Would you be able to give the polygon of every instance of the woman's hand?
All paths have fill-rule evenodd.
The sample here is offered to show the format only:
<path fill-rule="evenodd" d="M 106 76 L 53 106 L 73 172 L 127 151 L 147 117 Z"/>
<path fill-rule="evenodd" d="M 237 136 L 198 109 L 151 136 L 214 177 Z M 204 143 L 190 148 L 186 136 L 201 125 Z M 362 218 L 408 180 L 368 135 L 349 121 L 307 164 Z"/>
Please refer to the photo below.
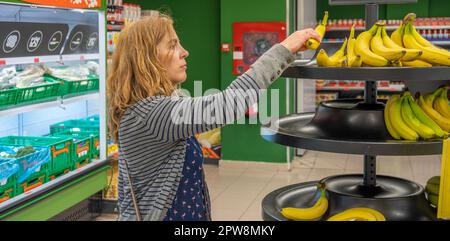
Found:
<path fill-rule="evenodd" d="M 321 41 L 321 36 L 313 29 L 309 28 L 309 29 L 300 30 L 295 32 L 286 38 L 281 44 L 289 50 L 294 54 L 299 51 L 303 51 L 306 50 L 306 42 L 311 38 L 313 38 L 319 41 Z"/>

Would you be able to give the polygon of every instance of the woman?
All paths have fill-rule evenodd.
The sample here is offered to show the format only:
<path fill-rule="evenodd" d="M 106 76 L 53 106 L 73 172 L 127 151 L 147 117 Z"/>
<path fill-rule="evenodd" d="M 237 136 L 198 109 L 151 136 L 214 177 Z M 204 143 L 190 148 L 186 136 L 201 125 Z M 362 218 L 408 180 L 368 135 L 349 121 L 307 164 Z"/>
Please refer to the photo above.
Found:
<path fill-rule="evenodd" d="M 169 16 L 159 13 L 138 21 L 125 28 L 118 39 L 108 80 L 109 110 L 109 127 L 111 135 L 119 145 L 119 220 L 210 220 L 210 203 L 202 166 L 203 160 L 201 149 L 194 135 L 231 123 L 245 114 L 246 106 L 250 106 L 257 101 L 259 90 L 266 89 L 294 59 L 294 53 L 305 49 L 305 42 L 310 38 L 320 39 L 319 35 L 311 29 L 295 32 L 280 44 L 275 45 L 256 61 L 246 73 L 239 77 L 225 90 L 217 94 L 203 97 L 175 97 L 179 85 L 186 80 L 186 59 L 189 54 L 181 45 L 173 27 L 173 21 Z"/>

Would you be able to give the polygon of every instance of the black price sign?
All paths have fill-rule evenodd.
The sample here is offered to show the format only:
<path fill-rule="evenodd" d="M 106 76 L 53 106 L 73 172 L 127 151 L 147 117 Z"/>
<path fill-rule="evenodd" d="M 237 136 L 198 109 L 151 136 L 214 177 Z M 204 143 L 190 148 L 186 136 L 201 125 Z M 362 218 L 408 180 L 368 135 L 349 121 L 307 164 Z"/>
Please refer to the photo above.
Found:
<path fill-rule="evenodd" d="M 33 56 L 59 55 L 64 44 L 64 42 L 68 32 L 68 25 L 64 24 L 37 23 L 19 22 L 0 22 L 0 58 L 22 57 Z"/>
<path fill-rule="evenodd" d="M 91 53 L 99 53 L 99 38 L 98 27 L 95 25 L 76 25 L 72 30 L 67 41 L 64 49 L 63 54 L 70 54 Z"/>

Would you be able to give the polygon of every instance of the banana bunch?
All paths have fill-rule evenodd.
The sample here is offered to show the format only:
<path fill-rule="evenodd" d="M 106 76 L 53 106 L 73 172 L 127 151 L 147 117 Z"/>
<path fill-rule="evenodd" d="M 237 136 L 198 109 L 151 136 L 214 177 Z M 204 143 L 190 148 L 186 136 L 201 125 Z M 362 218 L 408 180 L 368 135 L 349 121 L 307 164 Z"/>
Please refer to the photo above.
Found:
<path fill-rule="evenodd" d="M 386 221 L 386 220 L 383 214 L 376 210 L 369 208 L 351 208 L 335 215 L 329 218 L 327 221 Z"/>
<path fill-rule="evenodd" d="M 413 23 L 417 15 L 411 13 L 406 16 L 398 29 L 394 31 L 390 37 L 386 30 L 385 22 L 381 21 L 377 22 L 372 28 L 362 33 L 355 39 L 354 26 L 351 28 L 350 35 L 341 48 L 330 58 L 325 51 L 321 49 L 317 57 L 317 64 L 321 67 L 390 67 L 421 67 L 444 66 L 450 66 L 450 52 L 444 49 L 435 46 L 420 35 L 416 30 Z M 310 44 L 313 46 L 318 47 L 320 43 Z"/>
<path fill-rule="evenodd" d="M 427 194 L 428 201 L 434 206 L 437 207 L 438 205 L 439 196 L 440 184 L 440 176 L 436 176 L 431 178 L 427 181 L 427 184 L 425 190 Z"/>
<path fill-rule="evenodd" d="M 326 197 L 325 189 L 323 188 L 322 187 L 320 197 L 312 207 L 306 208 L 298 208 L 288 207 L 284 208 L 281 210 L 281 214 L 285 217 L 291 220 L 298 221 L 309 221 L 317 219 L 323 216 L 326 212 L 328 208 L 328 201 Z"/>
<path fill-rule="evenodd" d="M 438 89 L 432 93 L 427 94 L 423 96 L 418 93 L 417 96 L 417 103 L 422 109 L 437 125 L 441 127 L 446 134 L 446 137 L 450 131 L 450 108 L 448 98 L 448 86 L 445 86 Z"/>
<path fill-rule="evenodd" d="M 424 67 L 439 66 L 450 66 L 450 51 L 435 46 L 419 34 L 416 29 L 412 23 L 415 19 L 415 14 L 408 14 L 405 19 L 407 19 L 399 28 L 391 37 L 397 39 L 396 42 L 403 43 L 403 46 L 408 49 L 414 49 L 422 51 L 422 55 L 417 60 L 407 63 L 408 66 Z"/>
<path fill-rule="evenodd" d="M 397 140 L 405 140 L 416 141 L 420 139 L 427 140 L 435 138 L 447 139 L 450 129 L 450 118 L 446 118 L 433 108 L 434 101 L 440 108 L 444 108 L 440 102 L 444 101 L 443 97 L 438 101 L 437 95 L 444 96 L 440 94 L 446 87 L 439 89 L 433 93 L 426 95 L 426 97 L 420 96 L 416 102 L 410 92 L 406 91 L 403 96 L 397 95 L 393 95 L 388 101 L 384 110 L 384 116 L 386 128 L 392 137 Z M 445 96 L 445 101 L 447 101 L 447 108 L 449 108 L 447 96 Z"/>
<path fill-rule="evenodd" d="M 324 16 L 321 23 L 315 28 L 315 30 L 321 37 L 322 40 L 324 36 L 326 31 L 326 27 L 328 22 L 328 16 L 329 18 L 328 11 L 325 11 Z M 307 41 L 306 46 L 309 49 L 314 50 L 318 48 L 320 44 L 320 42 L 315 39 L 312 38 Z"/>
<path fill-rule="evenodd" d="M 336 51 L 330 58 L 324 49 L 320 50 L 317 56 L 317 63 L 319 67 L 361 67 L 362 63 L 362 59 L 361 55 L 355 53 L 355 47 L 356 42 L 355 35 L 355 30 L 354 25 L 351 29 L 350 35 L 348 39 L 346 38 L 344 42 L 338 51 Z"/>
<path fill-rule="evenodd" d="M 346 62 L 347 60 L 345 55 L 345 51 L 347 44 L 348 39 L 345 39 L 344 43 L 338 51 L 334 53 L 330 58 L 324 49 L 320 50 L 317 56 L 317 62 L 318 66 L 323 67 L 343 67 L 347 65 Z"/>

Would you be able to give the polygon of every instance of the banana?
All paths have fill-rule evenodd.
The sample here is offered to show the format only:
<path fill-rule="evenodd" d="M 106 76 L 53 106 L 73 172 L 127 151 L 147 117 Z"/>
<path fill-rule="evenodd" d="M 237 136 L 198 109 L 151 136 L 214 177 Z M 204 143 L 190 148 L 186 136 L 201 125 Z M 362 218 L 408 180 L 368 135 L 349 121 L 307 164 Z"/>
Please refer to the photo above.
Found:
<path fill-rule="evenodd" d="M 429 194 L 431 195 L 428 195 L 428 201 L 433 205 L 436 207 L 438 207 L 439 196 L 433 194 Z"/>
<path fill-rule="evenodd" d="M 370 221 L 384 221 L 386 220 L 383 214 L 382 214 L 376 210 L 368 208 L 352 208 L 332 216 L 326 221 L 351 221 L 355 220 Z"/>
<path fill-rule="evenodd" d="M 432 184 L 427 184 L 425 189 L 428 194 L 440 195 L 439 194 L 440 185 Z"/>
<path fill-rule="evenodd" d="M 402 98 L 395 100 L 392 102 L 392 106 L 389 110 L 389 112 L 393 129 L 400 135 L 402 139 L 408 140 L 415 141 L 419 139 L 419 137 L 418 133 L 409 127 L 404 121 L 402 117 L 401 111 L 402 107 Z"/>
<path fill-rule="evenodd" d="M 390 134 L 394 139 L 399 140 L 401 139 L 401 136 L 393 129 L 392 124 L 390 117 L 390 114 L 389 114 L 392 103 L 393 102 L 400 98 L 400 96 L 398 95 L 393 95 L 388 101 L 386 104 L 384 111 L 384 118 L 387 129 Z"/>
<path fill-rule="evenodd" d="M 377 28 L 375 24 L 371 29 L 362 33 L 357 37 L 355 45 L 355 53 L 361 55 L 363 63 L 370 66 L 379 67 L 384 67 L 389 65 L 390 64 L 388 60 L 381 56 L 374 53 L 370 48 L 370 46 L 371 40 Z"/>
<path fill-rule="evenodd" d="M 348 67 L 361 67 L 362 58 L 359 54 L 359 59 L 357 56 L 355 52 L 355 46 L 356 42 L 355 35 L 355 23 L 351 28 L 350 34 L 348 39 L 347 48 L 347 61 Z"/>
<path fill-rule="evenodd" d="M 391 38 L 393 42 L 397 44 L 398 46 L 403 47 L 403 40 L 404 28 L 405 26 L 402 22 L 401 25 L 391 34 Z"/>
<path fill-rule="evenodd" d="M 285 217 L 291 220 L 300 221 L 312 220 L 317 219 L 324 215 L 328 208 L 328 201 L 325 194 L 325 188 L 320 191 L 322 192 L 320 197 L 318 200 L 312 207 L 308 208 L 294 208 L 290 207 L 284 208 L 281 210 L 281 214 Z"/>
<path fill-rule="evenodd" d="M 391 38 L 393 42 L 395 42 L 398 46 L 403 47 L 404 47 L 403 42 L 403 38 L 405 27 L 405 23 L 414 20 L 416 17 L 417 16 L 413 13 L 409 13 L 404 17 L 403 21 L 397 29 L 391 34 Z"/>
<path fill-rule="evenodd" d="M 327 52 L 323 49 L 320 50 L 318 55 L 317 58 L 317 62 L 318 66 L 323 67 L 344 67 L 347 65 L 346 62 L 345 51 L 347 44 L 347 39 L 345 39 L 344 43 L 338 51 L 330 57 L 325 53 Z"/>
<path fill-rule="evenodd" d="M 402 61 L 403 66 L 408 67 L 432 67 L 432 64 L 426 62 L 421 60 L 416 60 L 412 61 Z"/>
<path fill-rule="evenodd" d="M 404 96 L 401 99 L 402 104 L 401 111 L 402 117 L 405 123 L 412 129 L 418 133 L 420 137 L 426 140 L 435 137 L 435 132 L 430 128 L 424 124 L 422 123 L 415 117 L 407 99 L 405 98 L 409 95 L 410 96 L 409 92 L 406 92 Z"/>
<path fill-rule="evenodd" d="M 448 56 L 446 57 L 450 57 L 450 52 L 444 49 L 438 47 L 434 45 L 424 38 L 423 37 L 423 36 L 419 34 L 414 26 L 415 25 L 409 24 L 411 25 L 410 27 L 411 33 L 417 42 L 424 47 L 428 47 L 436 50 L 442 54 Z"/>
<path fill-rule="evenodd" d="M 333 58 L 333 59 L 329 57 L 324 49 L 321 49 L 318 54 L 317 57 L 317 62 L 318 66 L 323 67 L 341 67 L 342 65 L 343 60 L 344 57 L 337 59 L 338 58 Z"/>
<path fill-rule="evenodd" d="M 406 51 L 406 54 L 400 59 L 403 61 L 413 61 L 418 59 L 423 53 L 423 51 L 415 49 L 407 49 L 400 46 L 390 38 L 389 37 L 386 31 L 386 29 L 383 25 L 381 36 L 382 34 L 383 44 L 388 48 Z"/>
<path fill-rule="evenodd" d="M 440 184 L 440 176 L 434 176 L 430 178 L 427 182 L 427 184 L 441 185 Z"/>
<path fill-rule="evenodd" d="M 449 132 L 450 130 L 450 120 L 446 118 L 441 115 L 435 110 L 433 108 L 433 102 L 434 98 L 432 96 L 430 102 L 430 98 L 426 98 L 429 100 L 425 100 L 425 99 L 421 94 L 418 99 L 418 103 L 419 105 L 425 113 L 439 125 L 444 131 Z"/>
<path fill-rule="evenodd" d="M 450 54 L 449 56 L 445 55 L 436 49 L 431 47 L 425 47 L 418 43 L 417 41 L 412 34 L 411 31 L 412 24 L 411 23 L 407 23 L 405 27 L 405 32 L 403 38 L 403 42 L 405 47 L 407 48 L 418 49 L 423 51 L 423 53 L 420 57 L 419 59 L 435 65 L 437 65 L 450 66 Z"/>
<path fill-rule="evenodd" d="M 450 108 L 448 98 L 448 88 L 446 87 L 447 88 L 442 88 L 442 89 L 438 97 L 434 100 L 433 105 L 434 109 L 440 113 L 440 114 L 448 119 L 450 119 Z"/>
<path fill-rule="evenodd" d="M 348 66 L 351 67 L 361 67 L 363 62 L 362 59 L 361 55 L 357 54 L 359 55 L 354 56 L 354 58 L 348 60 Z"/>
<path fill-rule="evenodd" d="M 371 41 L 371 48 L 374 53 L 379 55 L 387 59 L 387 60 L 394 61 L 400 60 L 402 57 L 406 55 L 406 50 L 388 48 L 384 45 L 383 40 L 381 36 L 382 30 L 382 26 L 379 25 L 376 33 L 373 37 Z"/>
<path fill-rule="evenodd" d="M 321 36 L 321 40 L 324 37 L 328 20 L 328 11 L 325 11 L 324 16 L 321 23 L 315 28 L 315 31 Z M 310 49 L 314 50 L 318 48 L 320 44 L 320 42 L 315 39 L 312 38 L 307 41 L 306 46 L 309 50 Z"/>
<path fill-rule="evenodd" d="M 380 212 L 374 209 L 368 208 L 354 208 L 354 210 L 359 210 L 368 212 L 372 214 L 376 217 L 377 221 L 386 221 L 386 219 L 384 215 Z"/>
<path fill-rule="evenodd" d="M 414 100 L 412 96 L 407 96 L 407 99 L 411 108 L 411 109 L 416 117 L 419 121 L 427 126 L 432 129 L 439 138 L 447 138 L 447 133 L 443 131 L 441 127 L 431 118 L 425 113 L 422 109 Z"/>

